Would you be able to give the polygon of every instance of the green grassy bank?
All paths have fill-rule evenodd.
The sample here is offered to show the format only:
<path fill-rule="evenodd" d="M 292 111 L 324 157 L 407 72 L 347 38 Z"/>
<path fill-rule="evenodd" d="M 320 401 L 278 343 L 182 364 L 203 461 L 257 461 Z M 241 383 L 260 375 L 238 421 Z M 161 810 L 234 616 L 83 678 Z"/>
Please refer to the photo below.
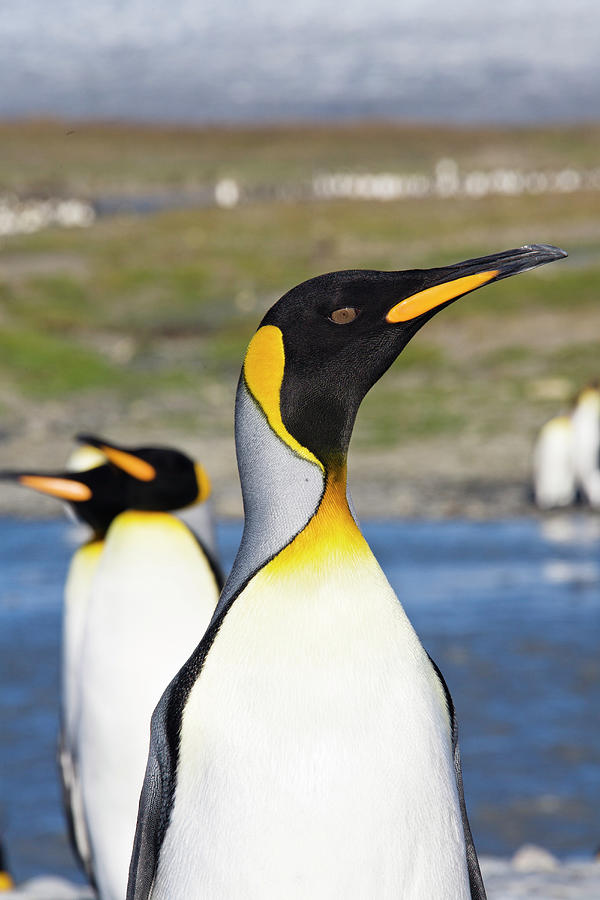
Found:
<path fill-rule="evenodd" d="M 537 428 L 581 383 L 600 372 L 600 191 L 536 195 L 407 199 L 390 202 L 350 200 L 259 200 L 229 210 L 210 208 L 98 219 L 89 229 L 53 229 L 0 239 L 0 465 L 22 464 L 27 453 L 32 462 L 58 464 L 73 430 L 90 429 L 133 440 L 171 439 L 212 457 L 230 445 L 233 393 L 245 344 L 267 307 L 293 284 L 319 273 L 342 268 L 407 268 L 438 265 L 531 242 L 551 242 L 569 250 L 570 259 L 477 292 L 429 323 L 365 402 L 357 425 L 354 460 L 362 482 L 421 483 L 431 476 L 460 485 L 469 479 L 514 482 L 526 478 L 530 443 Z M 461 170 L 513 167 L 522 170 L 591 169 L 599 164 L 600 126 L 503 131 L 381 125 L 199 130 L 41 122 L 0 124 L 0 190 L 32 195 L 150 194 L 168 190 L 189 191 L 228 175 L 244 186 L 293 185 L 323 171 L 430 173 L 440 157 L 453 157 Z M 233 456 L 226 451 L 226 462 L 216 465 L 217 481 L 232 481 Z M 50 444 L 60 456 L 46 459 Z"/>

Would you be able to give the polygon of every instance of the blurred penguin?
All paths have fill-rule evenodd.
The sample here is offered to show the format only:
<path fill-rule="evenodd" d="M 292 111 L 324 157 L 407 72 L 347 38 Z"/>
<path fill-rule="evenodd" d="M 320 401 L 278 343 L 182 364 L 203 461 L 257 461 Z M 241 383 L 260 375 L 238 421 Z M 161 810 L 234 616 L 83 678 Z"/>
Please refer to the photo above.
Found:
<path fill-rule="evenodd" d="M 583 388 L 578 397 L 571 418 L 573 434 L 573 455 L 575 474 L 578 484 L 584 497 L 594 509 L 600 509 L 600 386 L 598 382 L 594 382 Z"/>
<path fill-rule="evenodd" d="M 569 506 L 575 502 L 577 493 L 574 459 L 574 431 L 570 415 L 564 414 L 551 419 L 541 429 L 534 447 L 533 458 L 533 487 L 535 503 L 542 511 Z"/>
<path fill-rule="evenodd" d="M 66 470 L 53 472 L 27 471 L 1 471 L 0 479 L 13 482 L 63 501 L 73 518 L 91 529 L 91 534 L 74 553 L 68 571 L 64 594 L 61 673 L 61 718 L 58 749 L 58 760 L 62 784 L 64 806 L 72 848 L 81 866 L 93 885 L 94 881 L 88 836 L 80 789 L 76 741 L 79 726 L 82 642 L 91 586 L 104 546 L 104 539 L 108 528 L 115 517 L 127 508 L 127 474 L 107 463 L 105 456 L 94 448 L 82 445 L 69 459 Z"/>
<path fill-rule="evenodd" d="M 118 446 L 100 438 L 85 436 L 80 440 L 99 449 L 114 467 L 127 476 L 127 509 L 115 518 L 107 533 L 103 551 L 93 582 L 85 625 L 81 669 L 81 711 L 76 742 L 94 877 L 101 900 L 123 900 L 126 893 L 129 864 L 149 743 L 151 714 L 165 688 L 196 646 L 198 632 L 203 633 L 215 609 L 223 579 L 212 551 L 172 512 L 204 503 L 210 494 L 210 482 L 204 469 L 181 452 L 168 448 Z"/>

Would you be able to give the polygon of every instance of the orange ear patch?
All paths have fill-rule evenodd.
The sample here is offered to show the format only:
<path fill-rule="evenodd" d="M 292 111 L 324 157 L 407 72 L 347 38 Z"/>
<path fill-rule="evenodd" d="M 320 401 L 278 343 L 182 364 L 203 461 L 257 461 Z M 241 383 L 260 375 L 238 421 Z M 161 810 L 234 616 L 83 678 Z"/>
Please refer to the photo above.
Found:
<path fill-rule="evenodd" d="M 148 482 L 156 479 L 156 470 L 151 464 L 128 452 L 103 444 L 99 449 L 104 453 L 108 460 L 123 471 L 140 481 Z"/>
<path fill-rule="evenodd" d="M 386 322 L 395 323 L 411 320 L 441 305 L 481 286 L 492 280 L 499 274 L 499 270 L 492 270 L 462 277 L 426 289 L 400 301 L 387 313 Z"/>
<path fill-rule="evenodd" d="M 323 471 L 323 465 L 310 450 L 299 443 L 287 430 L 282 420 L 280 404 L 280 394 L 285 368 L 285 355 L 282 331 L 275 326 L 265 325 L 259 328 L 250 342 L 245 359 L 243 369 L 246 386 L 263 411 L 271 428 L 296 454 L 316 464 Z"/>

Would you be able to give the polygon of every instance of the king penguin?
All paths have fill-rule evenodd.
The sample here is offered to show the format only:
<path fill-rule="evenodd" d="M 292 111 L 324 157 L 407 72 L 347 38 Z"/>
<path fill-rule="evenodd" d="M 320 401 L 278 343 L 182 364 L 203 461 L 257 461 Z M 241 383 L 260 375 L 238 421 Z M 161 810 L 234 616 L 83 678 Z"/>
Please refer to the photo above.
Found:
<path fill-rule="evenodd" d="M 353 425 L 361 400 L 419 329 L 439 309 L 476 288 L 567 255 L 554 247 L 533 245 L 441 268 L 398 272 L 344 271 L 314 278 L 292 289 L 268 311 L 247 349 L 236 400 L 236 444 L 246 518 L 241 545 L 212 620 L 196 650 L 166 690 L 153 716 L 151 744 L 130 871 L 127 900 L 246 900 L 327 898 L 461 900 L 485 896 L 465 808 L 453 704 L 440 672 L 428 656 L 358 527 L 346 487 L 346 458 Z"/>
<path fill-rule="evenodd" d="M 204 632 L 215 609 L 223 579 L 214 556 L 172 511 L 206 501 L 211 485 L 204 468 L 179 451 L 168 448 L 119 446 L 97 437 L 84 436 L 79 439 L 99 449 L 110 463 L 127 475 L 127 508 L 110 525 L 91 589 L 82 647 L 81 678 L 81 707 L 76 744 L 80 767 L 81 790 L 89 837 L 91 862 L 101 900 L 123 900 L 126 894 L 129 863 L 148 749 L 151 714 L 163 691 L 196 646 L 198 633 Z"/>
<path fill-rule="evenodd" d="M 553 417 L 543 425 L 536 440 L 533 452 L 533 492 L 536 505 L 543 510 L 549 510 L 569 506 L 576 502 L 577 494 L 577 486 L 575 469 L 573 424 L 570 415 L 564 414 Z"/>
<path fill-rule="evenodd" d="M 81 648 L 91 586 L 103 550 L 105 535 L 113 519 L 126 509 L 126 475 L 120 470 L 108 464 L 105 457 L 95 448 L 81 446 L 70 456 L 66 470 L 57 472 L 0 471 L 0 479 L 16 483 L 62 500 L 75 519 L 89 527 L 93 533 L 74 553 L 68 571 L 64 593 L 61 657 L 61 703 L 58 748 L 58 762 L 62 786 L 63 802 L 71 845 L 77 860 L 93 885 L 94 881 L 88 835 L 82 803 L 76 744 L 79 721 Z"/>
<path fill-rule="evenodd" d="M 585 387 L 578 396 L 571 418 L 573 434 L 573 449 L 575 472 L 578 483 L 585 498 L 592 508 L 600 509 L 600 386 L 596 381 Z"/>

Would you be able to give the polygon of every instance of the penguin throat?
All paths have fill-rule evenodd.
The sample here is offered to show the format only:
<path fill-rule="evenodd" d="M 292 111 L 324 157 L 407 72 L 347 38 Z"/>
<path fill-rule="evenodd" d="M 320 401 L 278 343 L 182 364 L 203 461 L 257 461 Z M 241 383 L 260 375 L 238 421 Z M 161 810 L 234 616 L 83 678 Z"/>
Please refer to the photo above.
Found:
<path fill-rule="evenodd" d="M 285 576 L 289 573 L 293 577 L 294 565 L 299 564 L 318 571 L 319 567 L 346 561 L 350 555 L 369 551 L 350 510 L 346 494 L 346 478 L 345 455 L 326 467 L 318 460 L 292 447 L 282 434 L 277 433 L 243 377 L 239 381 L 236 403 L 236 448 L 245 514 L 244 529 L 240 546 L 214 615 L 219 615 L 259 571 Z"/>
<path fill-rule="evenodd" d="M 300 569 L 320 576 L 328 570 L 351 567 L 371 552 L 350 510 L 347 497 L 346 468 L 345 464 L 328 467 L 324 492 L 317 510 L 306 526 L 275 558 L 268 567 L 271 574 L 292 575 Z"/>

